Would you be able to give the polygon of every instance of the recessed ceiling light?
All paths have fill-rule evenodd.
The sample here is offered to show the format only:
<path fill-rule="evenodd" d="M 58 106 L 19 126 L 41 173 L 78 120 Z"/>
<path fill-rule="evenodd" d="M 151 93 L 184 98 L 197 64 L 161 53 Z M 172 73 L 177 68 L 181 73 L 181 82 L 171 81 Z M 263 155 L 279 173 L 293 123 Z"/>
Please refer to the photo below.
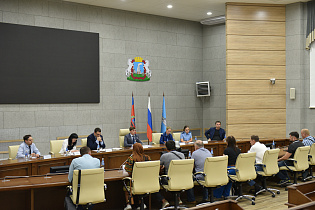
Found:
<path fill-rule="evenodd" d="M 167 5 L 167 8 L 171 9 L 173 6 L 171 5 Z"/>
<path fill-rule="evenodd" d="M 212 12 L 207 12 L 207 15 L 212 15 Z"/>

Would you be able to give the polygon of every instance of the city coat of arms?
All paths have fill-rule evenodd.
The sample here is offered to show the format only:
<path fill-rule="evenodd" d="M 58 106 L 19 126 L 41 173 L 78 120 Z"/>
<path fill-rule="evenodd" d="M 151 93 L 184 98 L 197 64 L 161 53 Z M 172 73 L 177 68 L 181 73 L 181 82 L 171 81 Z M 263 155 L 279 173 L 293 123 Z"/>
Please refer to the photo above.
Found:
<path fill-rule="evenodd" d="M 149 68 L 149 62 L 148 60 L 144 60 L 140 57 L 136 57 L 133 59 L 128 59 L 128 63 L 127 61 L 128 67 L 125 72 L 127 79 L 127 80 L 136 81 L 149 81 L 151 76 L 151 71 Z"/>

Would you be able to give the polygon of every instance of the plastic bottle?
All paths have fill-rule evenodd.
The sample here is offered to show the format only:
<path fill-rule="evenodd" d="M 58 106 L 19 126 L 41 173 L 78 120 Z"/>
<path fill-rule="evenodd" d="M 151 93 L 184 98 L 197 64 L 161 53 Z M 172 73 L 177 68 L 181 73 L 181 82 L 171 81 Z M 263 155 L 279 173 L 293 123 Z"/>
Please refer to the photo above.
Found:
<path fill-rule="evenodd" d="M 104 164 L 104 158 L 102 158 L 101 165 L 101 167 L 105 167 Z"/>
<path fill-rule="evenodd" d="M 211 148 L 211 153 L 213 156 L 213 148 Z"/>
<path fill-rule="evenodd" d="M 195 141 L 197 141 L 197 136 L 195 136 Z"/>
<path fill-rule="evenodd" d="M 191 159 L 191 151 L 189 151 L 188 158 L 189 159 Z"/>
<path fill-rule="evenodd" d="M 29 153 L 25 152 L 25 160 L 28 160 L 28 154 Z"/>
<path fill-rule="evenodd" d="M 97 152 L 101 151 L 100 150 L 100 145 L 98 144 L 97 148 Z"/>
<path fill-rule="evenodd" d="M 273 149 L 277 148 L 275 147 L 275 143 L 273 139 L 272 148 Z"/>
<path fill-rule="evenodd" d="M 69 153 L 68 148 L 67 146 L 66 151 L 66 155 L 67 157 Z"/>

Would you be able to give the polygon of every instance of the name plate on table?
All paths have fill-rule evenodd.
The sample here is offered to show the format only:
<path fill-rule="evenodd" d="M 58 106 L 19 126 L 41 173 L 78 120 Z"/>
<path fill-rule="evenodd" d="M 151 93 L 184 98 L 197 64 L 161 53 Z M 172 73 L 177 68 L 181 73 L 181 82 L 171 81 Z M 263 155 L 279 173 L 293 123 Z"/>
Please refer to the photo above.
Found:
<path fill-rule="evenodd" d="M 117 151 L 122 150 L 122 148 L 112 148 L 112 151 Z"/>
<path fill-rule="evenodd" d="M 80 155 L 80 152 L 74 152 L 73 155 Z"/>
<path fill-rule="evenodd" d="M 203 144 L 208 144 L 208 141 L 203 141 Z"/>
<path fill-rule="evenodd" d="M 178 144 L 180 145 L 185 145 L 187 143 L 182 142 L 180 143 Z"/>
<path fill-rule="evenodd" d="M 43 158 L 46 159 L 51 159 L 51 155 L 44 155 Z"/>
<path fill-rule="evenodd" d="M 153 146 L 149 145 L 143 145 L 143 148 L 151 148 Z"/>
<path fill-rule="evenodd" d="M 114 150 L 110 149 L 105 149 L 105 152 L 112 152 Z"/>

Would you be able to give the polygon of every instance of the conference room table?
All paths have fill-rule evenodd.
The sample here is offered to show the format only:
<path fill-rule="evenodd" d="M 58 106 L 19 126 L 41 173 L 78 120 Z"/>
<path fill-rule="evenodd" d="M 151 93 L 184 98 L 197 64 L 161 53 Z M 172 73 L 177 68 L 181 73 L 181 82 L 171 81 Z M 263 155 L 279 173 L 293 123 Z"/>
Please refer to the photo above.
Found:
<path fill-rule="evenodd" d="M 0 202 L 1 208 L 5 206 L 5 209 L 62 209 L 64 200 L 66 193 L 66 186 L 70 184 L 67 179 L 67 174 L 61 175 L 53 175 L 49 174 L 51 166 L 60 166 L 69 165 L 74 158 L 79 157 L 74 155 L 66 156 L 59 154 L 54 154 L 51 158 L 45 159 L 41 158 L 26 160 L 24 158 L 11 160 L 6 160 L 0 161 Z M 107 202 L 95 206 L 95 209 L 101 208 L 104 209 L 120 209 L 124 207 L 125 201 L 124 194 L 122 190 L 123 186 L 121 179 L 128 175 L 119 169 L 132 152 L 131 148 L 122 148 L 114 151 L 109 149 L 105 152 L 92 152 L 92 156 L 104 161 L 104 166 L 106 170 L 104 180 L 108 187 L 106 195 Z M 145 154 L 149 155 L 152 160 L 159 160 L 162 152 L 167 150 L 164 145 L 144 145 Z M 225 141 L 212 141 L 203 145 L 206 148 L 213 151 L 214 156 L 222 155 L 227 145 Z M 270 139 L 268 140 L 261 140 L 262 143 L 271 143 L 275 141 L 277 146 L 282 147 L 290 144 L 289 139 Z M 250 142 L 246 141 L 237 141 L 237 145 L 243 152 L 247 152 L 250 148 Z M 194 144 L 185 144 L 179 146 L 183 149 L 187 149 L 194 152 Z M 17 178 L 21 176 L 31 176 L 25 177 Z M 17 176 L 16 178 L 10 176 Z"/>

